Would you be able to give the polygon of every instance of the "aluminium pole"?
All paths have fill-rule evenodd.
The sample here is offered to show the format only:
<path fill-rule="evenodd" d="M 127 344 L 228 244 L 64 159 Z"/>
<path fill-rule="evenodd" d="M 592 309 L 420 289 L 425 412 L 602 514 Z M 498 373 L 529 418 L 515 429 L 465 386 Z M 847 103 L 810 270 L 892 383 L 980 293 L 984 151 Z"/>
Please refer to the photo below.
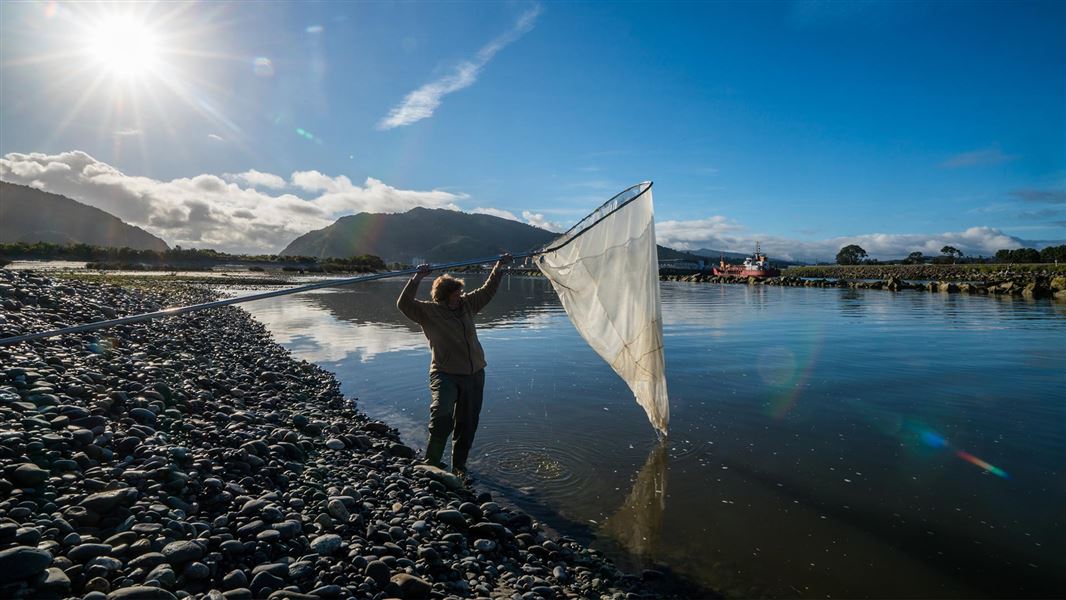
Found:
<path fill-rule="evenodd" d="M 322 288 L 347 285 L 417 273 L 418 267 L 396 271 L 349 278 L 322 281 L 297 287 L 258 293 L 249 295 L 186 306 L 168 308 L 158 311 L 74 326 L 15 336 L 0 338 L 0 347 L 11 345 L 18 343 L 69 334 L 86 332 L 121 325 L 141 322 L 158 318 L 174 316 L 196 311 L 287 295 Z M 499 257 L 484 258 L 434 265 L 430 265 L 431 270 L 443 270 L 496 261 Z M 525 258 L 539 253 L 539 250 L 512 255 L 512 259 Z"/>

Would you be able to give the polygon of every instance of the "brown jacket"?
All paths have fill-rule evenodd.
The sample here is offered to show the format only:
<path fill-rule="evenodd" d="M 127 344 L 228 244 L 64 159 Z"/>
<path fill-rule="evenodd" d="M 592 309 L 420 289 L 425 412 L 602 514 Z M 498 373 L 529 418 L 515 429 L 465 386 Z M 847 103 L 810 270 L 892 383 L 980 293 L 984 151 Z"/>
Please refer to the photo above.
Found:
<path fill-rule="evenodd" d="M 468 375 L 478 372 L 486 366 L 483 349 L 477 337 L 473 316 L 482 310 L 494 296 L 500 284 L 501 273 L 497 271 L 478 289 L 462 295 L 459 307 L 454 310 L 449 309 L 445 303 L 428 302 L 415 299 L 418 284 L 413 278 L 408 282 L 397 301 L 397 308 L 406 316 L 419 325 L 429 342 L 431 351 L 430 372 L 440 372 L 459 375 Z"/>

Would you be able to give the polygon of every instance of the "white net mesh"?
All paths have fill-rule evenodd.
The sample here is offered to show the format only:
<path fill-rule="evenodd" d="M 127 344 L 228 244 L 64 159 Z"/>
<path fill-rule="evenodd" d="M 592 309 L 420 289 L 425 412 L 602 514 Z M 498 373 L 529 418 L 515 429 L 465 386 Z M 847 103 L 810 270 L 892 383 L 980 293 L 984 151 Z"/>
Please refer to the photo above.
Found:
<path fill-rule="evenodd" d="M 586 341 L 628 385 L 657 431 L 665 436 L 669 419 L 669 406 L 666 386 L 658 268 L 650 182 L 644 182 L 620 194 L 551 244 L 548 251 L 537 258 L 537 266 L 551 282 L 573 324 Z"/>

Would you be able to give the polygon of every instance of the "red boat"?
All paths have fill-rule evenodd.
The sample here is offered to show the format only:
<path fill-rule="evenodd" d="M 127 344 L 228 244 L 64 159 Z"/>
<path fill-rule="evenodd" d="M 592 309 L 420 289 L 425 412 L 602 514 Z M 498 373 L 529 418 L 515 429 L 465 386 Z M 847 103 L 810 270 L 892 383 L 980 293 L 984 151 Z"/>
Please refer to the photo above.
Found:
<path fill-rule="evenodd" d="M 770 265 L 767 256 L 760 252 L 759 244 L 757 241 L 754 254 L 745 258 L 743 265 L 735 265 L 726 263 L 723 256 L 720 260 L 720 265 L 713 267 L 713 273 L 718 276 L 754 277 L 759 278 L 772 277 L 780 275 L 779 269 Z"/>

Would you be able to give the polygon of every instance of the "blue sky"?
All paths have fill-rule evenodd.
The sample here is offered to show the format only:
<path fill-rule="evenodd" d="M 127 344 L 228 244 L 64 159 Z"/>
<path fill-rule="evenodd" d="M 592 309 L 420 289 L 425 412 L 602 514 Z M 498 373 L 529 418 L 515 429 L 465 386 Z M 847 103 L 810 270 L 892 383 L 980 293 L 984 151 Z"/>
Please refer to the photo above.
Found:
<path fill-rule="evenodd" d="M 845 243 L 858 243 L 879 258 L 919 250 L 933 255 L 947 242 L 970 254 L 991 254 L 998 248 L 1066 241 L 1066 3 L 775 2 L 771 3 L 390 3 L 76 4 L 30 2 L 1 4 L 0 177 L 61 193 L 108 210 L 176 244 L 240 251 L 277 251 L 298 234 L 359 210 L 396 212 L 418 205 L 488 212 L 550 227 L 565 227 L 629 184 L 653 179 L 659 242 L 675 247 L 747 251 L 756 239 L 778 257 L 828 259 Z"/>

